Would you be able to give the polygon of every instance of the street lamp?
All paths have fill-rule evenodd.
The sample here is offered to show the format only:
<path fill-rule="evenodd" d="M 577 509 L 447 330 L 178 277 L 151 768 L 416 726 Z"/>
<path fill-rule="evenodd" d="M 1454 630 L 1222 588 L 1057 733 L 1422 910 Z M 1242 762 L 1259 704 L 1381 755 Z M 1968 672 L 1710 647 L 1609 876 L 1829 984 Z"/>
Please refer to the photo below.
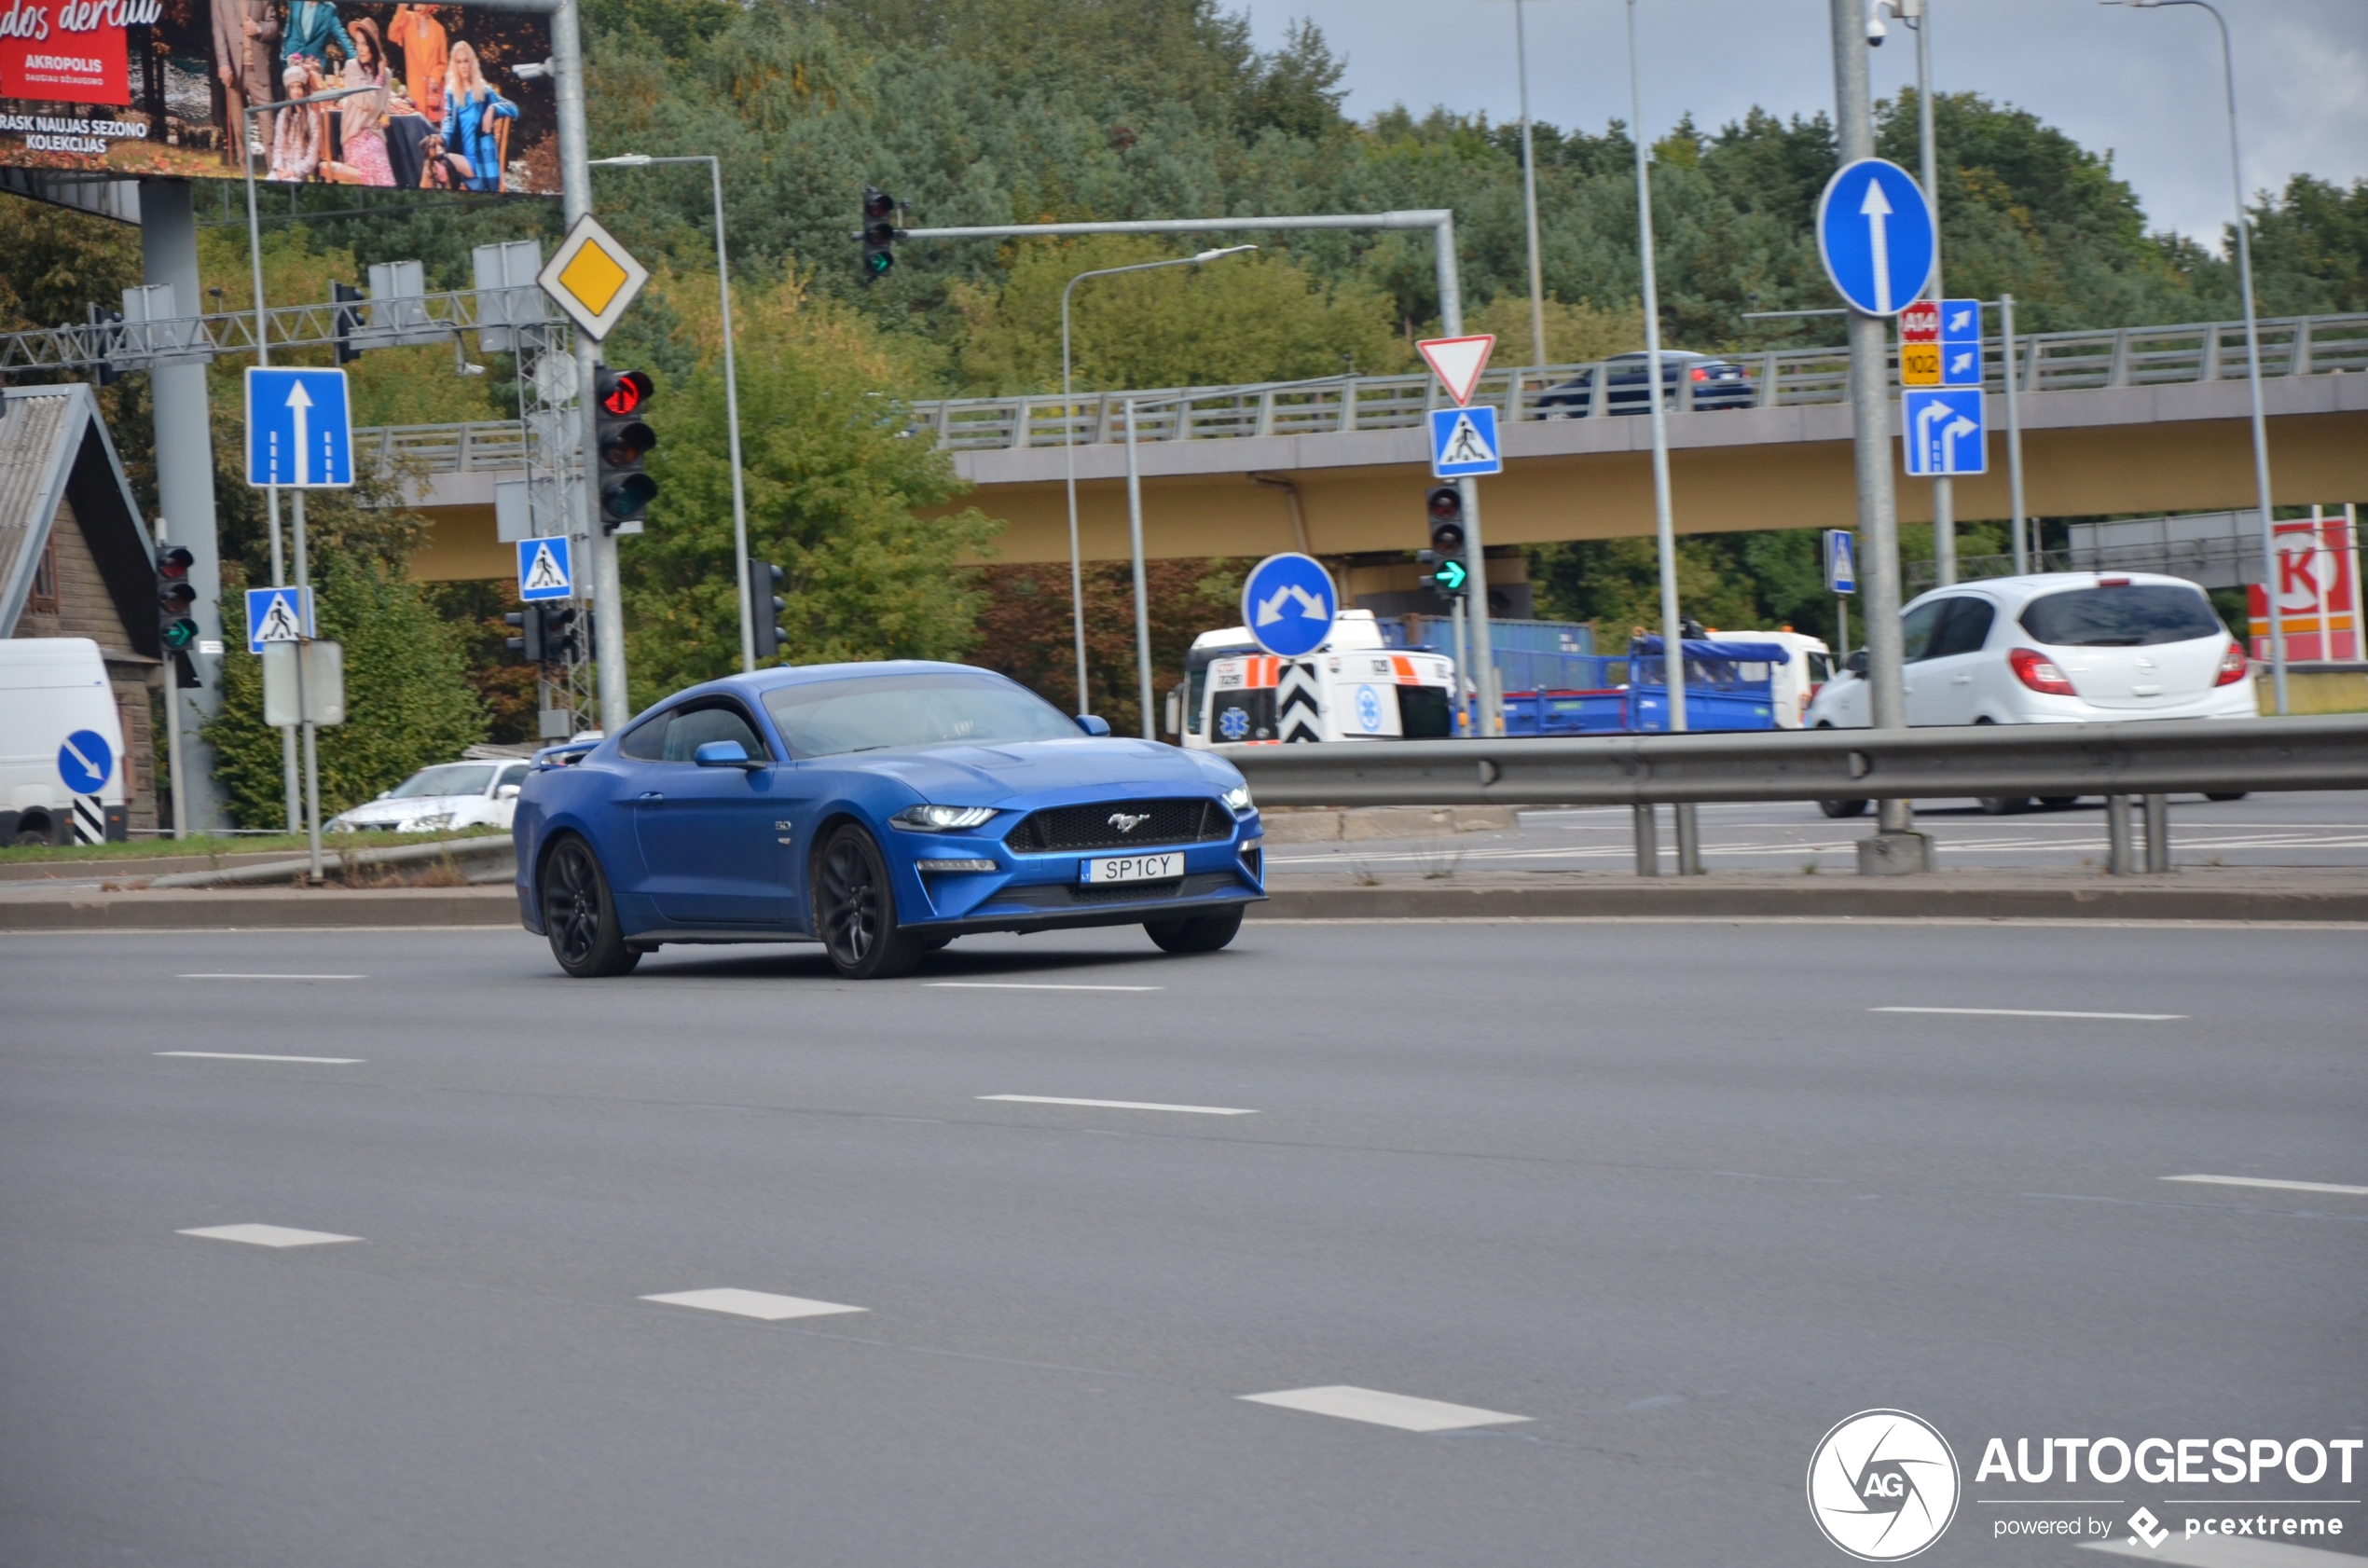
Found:
<path fill-rule="evenodd" d="M 2270 632 L 2275 707 L 2280 716 L 2289 712 L 2286 647 L 2274 575 L 2276 562 L 2270 478 L 2259 339 L 2247 216 L 2244 204 L 2232 47 L 2225 17 L 2208 0 L 2100 0 L 2106 5 L 2127 4 L 2138 9 L 2172 5 L 2193 5 L 2209 11 L 2218 25 L 2223 52 L 2237 248 L 2247 342 L 2251 428 L 2263 558 L 2265 605 Z"/>
<path fill-rule="evenodd" d="M 1939 224 L 1940 199 L 1936 180 L 1936 145 L 1932 86 L 1930 0 L 1875 0 L 1869 18 L 1869 45 L 1879 46 L 1882 34 L 1882 14 L 1888 9 L 1917 34 L 1916 61 L 1919 111 L 1921 182 L 1934 219 L 1934 259 L 1927 296 L 1936 301 L 1945 298 Z M 1939 586 L 1952 585 L 1957 580 L 1957 546 L 1952 478 L 1938 475 L 1932 479 L 1935 577 Z"/>
<path fill-rule="evenodd" d="M 706 164 L 709 170 L 716 232 L 729 450 L 732 485 L 737 592 L 739 624 L 740 660 L 743 672 L 754 670 L 755 642 L 740 432 L 724 213 L 719 158 L 707 155 L 656 156 L 634 154 L 589 160 L 588 167 L 643 168 L 658 165 Z"/>
<path fill-rule="evenodd" d="M 1207 250 L 1194 255 L 1084 271 L 1073 276 L 1064 288 L 1061 304 L 1063 417 L 1067 498 L 1079 717 L 1089 710 L 1086 641 L 1083 620 L 1081 562 L 1074 456 L 1076 423 L 1072 394 L 1070 304 L 1073 288 L 1086 279 L 1200 264 L 1259 249 L 1255 243 Z M 1138 599 L 1143 586 L 1138 547 L 1136 571 Z"/>

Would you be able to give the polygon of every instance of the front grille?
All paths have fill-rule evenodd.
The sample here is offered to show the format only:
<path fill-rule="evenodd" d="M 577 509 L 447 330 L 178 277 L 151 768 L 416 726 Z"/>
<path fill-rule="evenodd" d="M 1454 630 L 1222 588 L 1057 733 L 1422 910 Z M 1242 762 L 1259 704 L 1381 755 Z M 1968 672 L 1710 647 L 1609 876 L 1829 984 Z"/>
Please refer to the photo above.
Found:
<path fill-rule="evenodd" d="M 990 911 L 1013 907 L 1034 911 L 1048 911 L 1093 904 L 1114 904 L 1197 898 L 1244 887 L 1239 876 L 1230 872 L 1194 873 L 1184 877 L 1157 882 L 1095 885 L 1070 884 L 1036 884 L 1004 888 L 989 901 Z"/>
<path fill-rule="evenodd" d="M 1175 896 L 1182 888 L 1182 878 L 1163 881 L 1108 884 L 1073 887 L 1070 891 L 1070 901 L 1081 904 L 1138 901 Z"/>
<path fill-rule="evenodd" d="M 1037 853 L 1122 848 L 1227 839 L 1235 828 L 1232 814 L 1215 800 L 1187 798 L 1109 802 L 1039 810 L 1022 820 L 1005 839 L 1014 852 Z M 1109 820 L 1113 816 L 1144 818 L 1128 832 L 1122 832 Z"/>

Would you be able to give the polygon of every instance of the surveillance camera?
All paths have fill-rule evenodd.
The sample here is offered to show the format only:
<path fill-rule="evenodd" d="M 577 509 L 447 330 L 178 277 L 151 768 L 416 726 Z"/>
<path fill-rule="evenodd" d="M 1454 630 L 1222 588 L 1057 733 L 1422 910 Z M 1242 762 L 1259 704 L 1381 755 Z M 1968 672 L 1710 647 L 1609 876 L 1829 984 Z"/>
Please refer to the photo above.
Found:
<path fill-rule="evenodd" d="M 1866 29 L 1866 36 L 1869 47 L 1880 47 L 1889 33 L 1882 14 L 1890 8 L 1885 0 L 1874 0 L 1874 4 L 1870 6 Z"/>
<path fill-rule="evenodd" d="M 554 75 L 553 62 L 547 60 L 540 62 L 522 62 L 513 68 L 513 75 L 522 80 L 535 79 Z"/>

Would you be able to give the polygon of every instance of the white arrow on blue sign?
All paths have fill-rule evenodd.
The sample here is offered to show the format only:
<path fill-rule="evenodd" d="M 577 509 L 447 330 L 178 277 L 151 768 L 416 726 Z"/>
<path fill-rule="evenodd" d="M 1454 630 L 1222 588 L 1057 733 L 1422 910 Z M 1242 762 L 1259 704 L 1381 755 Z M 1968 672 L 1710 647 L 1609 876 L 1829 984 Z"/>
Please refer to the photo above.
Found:
<path fill-rule="evenodd" d="M 297 488 L 349 488 L 354 480 L 347 376 L 341 369 L 250 367 L 245 372 L 248 438 L 247 482 L 255 487 L 276 486 Z"/>
<path fill-rule="evenodd" d="M 79 795 L 92 795 L 100 793 L 113 770 L 112 749 L 103 736 L 92 730 L 80 730 L 71 733 L 61 745 L 57 758 L 59 775 L 71 792 Z"/>
<path fill-rule="evenodd" d="M 1942 353 L 1941 385 L 1950 387 L 1980 387 L 1983 383 L 1982 359 L 1981 302 L 1974 299 L 1948 299 L 1940 302 L 1940 343 Z"/>
<path fill-rule="evenodd" d="M 247 641 L 250 653 L 261 654 L 267 642 L 304 642 L 314 636 L 313 606 L 310 588 L 284 586 L 246 590 Z"/>
<path fill-rule="evenodd" d="M 572 596 L 570 540 L 563 536 L 527 538 L 516 542 L 520 599 L 532 601 L 565 598 Z"/>
<path fill-rule="evenodd" d="M 1854 536 L 1849 530 L 1826 530 L 1824 533 L 1824 555 L 1828 590 L 1837 594 L 1854 594 L 1856 588 L 1854 557 Z"/>
<path fill-rule="evenodd" d="M 1435 477 L 1453 478 L 1501 474 L 1503 465 L 1497 436 L 1496 410 L 1489 405 L 1434 409 L 1429 416 L 1432 443 L 1432 467 Z"/>
<path fill-rule="evenodd" d="M 1976 388 L 1961 389 L 1909 389 L 1903 393 L 1902 415 L 1907 474 L 1912 476 L 1976 475 L 1987 472 L 1983 392 Z"/>
<path fill-rule="evenodd" d="M 1319 650 L 1330 635 L 1339 602 L 1333 583 L 1321 564 L 1302 554 L 1284 553 L 1262 559 L 1246 580 L 1243 596 L 1244 621 L 1257 643 L 1268 653 L 1287 658 L 1297 658 Z"/>
<path fill-rule="evenodd" d="M 1832 283 L 1852 308 L 1867 315 L 1891 316 L 1921 296 L 1936 257 L 1932 211 L 1917 183 L 1903 169 L 1883 159 L 1867 158 L 1846 165 L 1832 178 L 1820 199 L 1816 218 L 1821 253 Z"/>

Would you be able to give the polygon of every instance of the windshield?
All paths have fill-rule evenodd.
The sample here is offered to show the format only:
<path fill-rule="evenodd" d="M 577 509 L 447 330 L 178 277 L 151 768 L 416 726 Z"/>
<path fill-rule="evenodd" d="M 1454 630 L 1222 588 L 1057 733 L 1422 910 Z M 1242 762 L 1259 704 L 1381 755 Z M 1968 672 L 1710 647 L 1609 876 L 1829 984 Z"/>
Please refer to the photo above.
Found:
<path fill-rule="evenodd" d="M 2147 646 L 2227 635 L 2206 598 L 2197 590 L 2172 586 L 2134 585 L 2115 587 L 2085 588 L 2049 595 L 2031 601 L 2019 615 L 2022 626 L 2041 643 L 2059 647 Z"/>
<path fill-rule="evenodd" d="M 783 687 L 766 693 L 764 700 L 793 756 L 804 758 L 902 747 L 1072 739 L 1081 736 L 1074 722 L 1025 688 L 985 672 L 943 671 L 857 678 Z"/>
<path fill-rule="evenodd" d="M 459 763 L 426 768 L 416 774 L 391 791 L 390 798 L 410 798 L 460 795 L 475 795 L 483 793 L 494 776 L 496 765 L 488 763 Z"/>

